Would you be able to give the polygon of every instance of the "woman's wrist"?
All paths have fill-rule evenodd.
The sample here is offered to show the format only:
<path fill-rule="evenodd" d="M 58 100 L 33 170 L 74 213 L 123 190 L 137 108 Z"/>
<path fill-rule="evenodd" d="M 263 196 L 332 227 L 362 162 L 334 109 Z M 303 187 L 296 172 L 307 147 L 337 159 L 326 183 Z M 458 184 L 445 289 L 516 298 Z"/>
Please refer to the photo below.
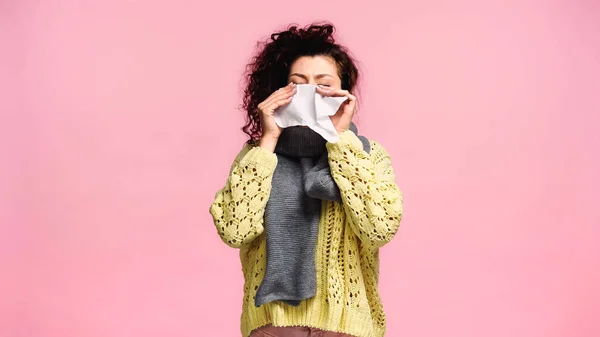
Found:
<path fill-rule="evenodd" d="M 340 135 L 349 130 L 351 128 L 349 127 L 345 128 L 336 128 L 336 131 L 338 135 Z"/>
<path fill-rule="evenodd" d="M 271 136 L 267 135 L 264 135 L 259 141 L 258 145 L 263 148 L 270 151 L 270 152 L 274 152 L 277 144 L 278 138 L 276 137 Z"/>

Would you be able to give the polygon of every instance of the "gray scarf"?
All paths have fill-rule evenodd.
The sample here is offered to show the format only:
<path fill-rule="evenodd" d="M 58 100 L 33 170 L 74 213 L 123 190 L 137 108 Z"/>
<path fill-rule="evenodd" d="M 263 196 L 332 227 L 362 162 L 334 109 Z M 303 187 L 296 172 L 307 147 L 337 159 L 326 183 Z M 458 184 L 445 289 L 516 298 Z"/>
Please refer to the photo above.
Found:
<path fill-rule="evenodd" d="M 341 202 L 340 191 L 330 173 L 325 139 L 309 128 L 291 127 L 283 130 L 279 138 L 275 151 L 278 159 L 278 163 L 273 175 L 270 197 L 266 205 L 264 219 L 266 238 L 266 268 L 264 278 L 256 294 L 255 303 L 257 307 L 273 301 L 281 301 L 296 306 L 303 300 L 313 297 L 316 293 L 316 281 L 315 250 L 322 204 L 323 200 Z M 370 152 L 370 143 L 366 138 L 360 137 L 365 151 Z M 357 135 L 357 128 L 353 123 L 350 129 Z"/>

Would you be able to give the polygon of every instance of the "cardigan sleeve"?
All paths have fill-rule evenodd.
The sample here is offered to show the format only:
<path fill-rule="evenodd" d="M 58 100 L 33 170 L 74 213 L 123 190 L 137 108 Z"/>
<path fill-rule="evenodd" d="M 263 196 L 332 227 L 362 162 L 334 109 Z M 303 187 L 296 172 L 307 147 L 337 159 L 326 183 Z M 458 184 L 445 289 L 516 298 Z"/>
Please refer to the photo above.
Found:
<path fill-rule="evenodd" d="M 343 208 L 357 237 L 363 242 L 376 247 L 381 247 L 390 241 L 398 231 L 403 211 L 403 195 L 396 183 L 394 172 L 389 154 L 379 143 L 371 141 L 371 149 L 370 153 L 365 152 L 359 138 L 351 130 L 341 133 L 337 143 L 327 143 L 331 173 L 341 192 Z"/>
<path fill-rule="evenodd" d="M 264 232 L 263 219 L 266 204 L 269 198 L 273 173 L 277 164 L 277 156 L 261 147 L 246 145 L 237 156 L 231 168 L 229 176 L 224 187 L 216 193 L 215 199 L 210 207 L 211 214 L 218 233 L 223 241 L 228 245 L 235 248 L 239 248 L 249 243 Z"/>

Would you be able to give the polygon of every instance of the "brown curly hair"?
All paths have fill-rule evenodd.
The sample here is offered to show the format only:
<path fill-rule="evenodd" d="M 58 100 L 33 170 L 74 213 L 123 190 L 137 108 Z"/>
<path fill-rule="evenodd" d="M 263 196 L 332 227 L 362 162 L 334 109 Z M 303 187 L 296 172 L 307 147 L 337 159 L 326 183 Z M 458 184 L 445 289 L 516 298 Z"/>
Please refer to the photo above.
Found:
<path fill-rule="evenodd" d="M 291 25 L 285 30 L 271 34 L 270 38 L 258 43 L 258 51 L 246 68 L 245 78 L 247 83 L 243 97 L 242 109 L 247 113 L 246 122 L 242 129 L 249 137 L 248 143 L 256 142 L 261 136 L 261 128 L 259 118 L 258 105 L 278 89 L 287 85 L 290 68 L 294 61 L 303 56 L 327 56 L 335 60 L 341 80 L 342 89 L 352 92 L 357 85 L 359 78 L 359 72 L 354 60 L 347 49 L 336 42 L 334 36 L 335 28 L 332 24 L 326 23 L 324 24 L 313 24 L 304 28 L 300 28 L 296 25 Z"/>

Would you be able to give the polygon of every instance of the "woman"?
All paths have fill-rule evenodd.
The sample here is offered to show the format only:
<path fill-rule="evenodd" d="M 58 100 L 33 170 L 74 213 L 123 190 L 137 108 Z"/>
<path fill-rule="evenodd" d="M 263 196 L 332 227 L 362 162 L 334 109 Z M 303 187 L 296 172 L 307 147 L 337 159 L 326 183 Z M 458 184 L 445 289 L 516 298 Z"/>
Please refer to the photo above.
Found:
<path fill-rule="evenodd" d="M 390 241 L 397 232 L 401 218 L 403 197 L 396 184 L 389 154 L 380 144 L 358 135 L 352 120 L 358 99 L 353 95 L 359 77 L 358 70 L 346 49 L 335 42 L 333 25 L 324 24 L 300 28 L 293 26 L 286 30 L 271 35 L 248 66 L 247 84 L 242 104 L 249 117 L 243 130 L 250 139 L 234 161 L 225 187 L 218 192 L 210 210 L 218 232 L 224 242 L 232 247 L 239 248 L 245 282 L 241 327 L 243 336 L 336 336 L 377 337 L 384 335 L 386 320 L 377 288 L 379 271 L 378 249 Z M 281 129 L 275 121 L 274 112 L 291 102 L 299 84 L 318 85 L 317 93 L 325 97 L 346 97 L 331 120 L 340 138 L 335 143 L 329 142 L 309 128 L 300 126 Z"/>

